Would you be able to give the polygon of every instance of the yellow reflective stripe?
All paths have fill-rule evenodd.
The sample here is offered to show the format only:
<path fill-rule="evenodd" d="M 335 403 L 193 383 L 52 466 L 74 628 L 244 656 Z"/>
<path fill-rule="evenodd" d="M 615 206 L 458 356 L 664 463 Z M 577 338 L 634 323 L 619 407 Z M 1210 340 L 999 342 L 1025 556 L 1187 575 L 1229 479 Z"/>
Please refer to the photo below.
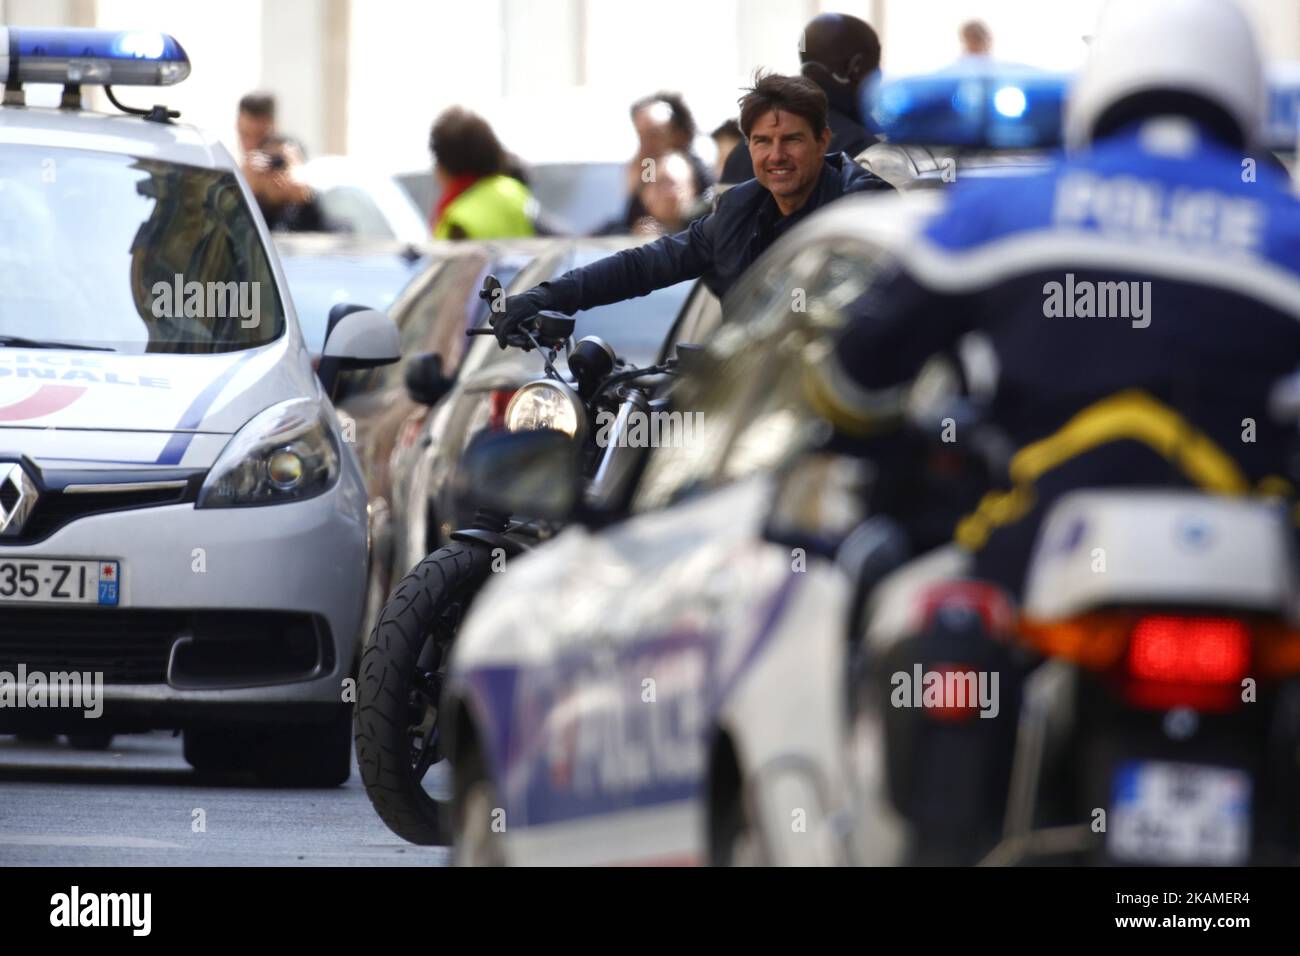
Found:
<path fill-rule="evenodd" d="M 1273 497 L 1287 499 L 1295 497 L 1295 489 L 1290 481 L 1277 475 L 1269 475 L 1260 479 L 1255 486 L 1255 494 L 1261 497 Z"/>
<path fill-rule="evenodd" d="M 1013 457 L 1010 466 L 1011 479 L 1017 483 L 1035 480 L 1048 471 L 1079 455 L 1108 443 L 1121 440 L 1133 440 L 1147 445 L 1175 464 L 1200 487 L 1223 494 L 1245 494 L 1250 484 L 1234 460 L 1178 414 L 1144 392 L 1129 390 L 1100 401 L 1083 410 L 1052 435 L 1026 446 Z"/>
<path fill-rule="evenodd" d="M 960 520 L 955 528 L 954 539 L 959 546 L 971 551 L 978 550 L 983 546 L 994 527 L 1011 523 L 1021 518 L 1032 509 L 1037 499 L 1036 493 L 1032 487 L 1019 486 L 1009 491 L 988 492 L 982 499 L 975 512 Z"/>
<path fill-rule="evenodd" d="M 1014 485 L 1011 491 L 986 493 L 975 512 L 960 520 L 955 530 L 954 541 L 971 552 L 982 548 L 992 530 L 1023 518 L 1037 502 L 1033 485 L 1039 477 L 1080 455 L 1114 441 L 1133 440 L 1149 446 L 1178 467 L 1195 485 L 1211 492 L 1238 496 L 1250 492 L 1249 482 L 1237 463 L 1209 438 L 1168 407 L 1140 390 L 1128 390 L 1097 402 L 1075 415 L 1056 433 L 1022 448 L 1012 459 L 1008 469 Z"/>

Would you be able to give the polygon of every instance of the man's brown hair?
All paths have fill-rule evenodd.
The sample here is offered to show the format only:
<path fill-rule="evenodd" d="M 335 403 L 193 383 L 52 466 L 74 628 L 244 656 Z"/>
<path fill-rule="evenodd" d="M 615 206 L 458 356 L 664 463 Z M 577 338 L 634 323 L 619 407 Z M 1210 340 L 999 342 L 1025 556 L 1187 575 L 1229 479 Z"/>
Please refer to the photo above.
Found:
<path fill-rule="evenodd" d="M 804 118 L 810 125 L 814 136 L 819 136 L 827 128 L 829 104 L 826 95 L 816 83 L 802 76 L 787 76 L 773 73 L 765 74 L 760 71 L 755 74 L 753 84 L 740 99 L 740 127 L 747 139 L 758 118 L 769 112 L 783 110 Z"/>

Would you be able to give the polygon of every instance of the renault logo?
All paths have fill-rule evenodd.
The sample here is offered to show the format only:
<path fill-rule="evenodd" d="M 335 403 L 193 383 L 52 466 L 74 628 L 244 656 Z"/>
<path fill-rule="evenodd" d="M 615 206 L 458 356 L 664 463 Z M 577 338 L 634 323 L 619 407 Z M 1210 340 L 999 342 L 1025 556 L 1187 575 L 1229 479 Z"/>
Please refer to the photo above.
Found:
<path fill-rule="evenodd" d="M 38 497 L 37 488 L 23 467 L 17 462 L 0 462 L 0 537 L 15 536 L 20 533 L 35 505 Z"/>

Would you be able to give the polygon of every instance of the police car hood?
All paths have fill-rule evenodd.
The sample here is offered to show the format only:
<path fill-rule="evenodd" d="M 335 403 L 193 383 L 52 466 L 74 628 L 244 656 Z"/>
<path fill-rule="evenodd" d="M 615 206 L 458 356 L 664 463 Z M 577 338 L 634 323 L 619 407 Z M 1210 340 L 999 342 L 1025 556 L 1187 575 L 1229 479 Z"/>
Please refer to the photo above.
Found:
<path fill-rule="evenodd" d="M 258 412 L 285 399 L 317 393 L 307 356 L 286 337 L 261 348 L 214 354 L 136 354 L 46 349 L 0 348 L 0 453 L 16 453 L 66 464 L 192 466 L 209 466 L 233 433 Z"/>

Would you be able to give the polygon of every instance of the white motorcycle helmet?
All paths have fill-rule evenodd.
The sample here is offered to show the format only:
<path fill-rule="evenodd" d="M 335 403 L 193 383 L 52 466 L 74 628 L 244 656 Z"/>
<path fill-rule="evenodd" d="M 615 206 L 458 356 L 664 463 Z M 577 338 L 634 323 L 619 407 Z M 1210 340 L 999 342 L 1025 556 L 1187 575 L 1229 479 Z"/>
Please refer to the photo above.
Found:
<path fill-rule="evenodd" d="M 1103 10 L 1085 65 L 1075 82 L 1066 108 L 1064 133 L 1067 149 L 1076 150 L 1087 147 L 1098 132 L 1113 128 L 1118 122 L 1163 110 L 1181 111 L 1190 106 L 1229 137 L 1247 145 L 1259 139 L 1267 110 L 1267 93 L 1261 58 L 1249 22 L 1233 0 L 1111 0 Z"/>

